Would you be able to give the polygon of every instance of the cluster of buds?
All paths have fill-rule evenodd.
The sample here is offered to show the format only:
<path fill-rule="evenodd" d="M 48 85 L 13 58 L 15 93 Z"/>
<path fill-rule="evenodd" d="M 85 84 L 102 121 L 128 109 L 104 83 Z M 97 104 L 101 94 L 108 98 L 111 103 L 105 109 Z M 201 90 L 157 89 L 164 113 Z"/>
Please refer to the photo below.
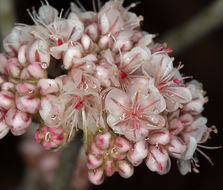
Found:
<path fill-rule="evenodd" d="M 5 53 L 0 54 L 0 85 L 1 89 L 0 94 L 0 138 L 4 137 L 10 129 L 14 135 L 24 134 L 32 119 L 38 118 L 41 124 L 36 133 L 36 139 L 46 149 L 58 149 L 73 139 L 77 131 L 83 130 L 86 152 L 88 159 L 89 178 L 93 184 L 103 183 L 104 175 L 111 176 L 116 170 L 123 178 L 128 178 L 133 174 L 134 166 L 138 165 L 144 161 L 149 169 L 162 175 L 169 171 L 171 164 L 170 157 L 177 159 L 180 172 L 185 174 L 191 171 L 191 163 L 195 172 L 198 166 L 195 150 L 210 159 L 199 149 L 206 147 L 200 144 L 206 142 L 211 131 L 217 131 L 214 127 L 210 128 L 206 126 L 207 119 L 202 116 L 203 106 L 207 99 L 200 83 L 196 81 L 184 82 L 188 77 L 182 77 L 180 71 L 182 64 L 174 68 L 173 59 L 168 55 L 173 51 L 164 44 L 158 44 L 153 42 L 154 35 L 141 30 L 140 25 L 144 18 L 129 11 L 135 4 L 123 8 L 123 0 L 110 0 L 97 10 L 87 12 L 82 5 L 71 3 L 71 10 L 65 19 L 46 1 L 36 13 L 35 9 L 29 13 L 35 25 L 17 25 L 3 41 Z M 53 78 L 50 72 L 53 68 L 60 68 L 54 73 L 64 73 Z"/>

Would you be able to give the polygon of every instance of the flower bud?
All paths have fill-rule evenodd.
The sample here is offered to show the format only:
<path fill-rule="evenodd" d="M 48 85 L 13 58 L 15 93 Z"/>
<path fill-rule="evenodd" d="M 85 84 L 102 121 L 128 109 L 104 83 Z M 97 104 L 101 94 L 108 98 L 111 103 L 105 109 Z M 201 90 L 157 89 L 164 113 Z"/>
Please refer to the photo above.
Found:
<path fill-rule="evenodd" d="M 34 114 L 38 112 L 40 108 L 40 99 L 36 97 L 30 96 L 17 96 L 16 99 L 16 105 L 18 109 L 24 112 L 27 112 L 31 114 Z"/>
<path fill-rule="evenodd" d="M 41 94 L 44 95 L 50 94 L 51 93 L 55 93 L 59 91 L 59 87 L 56 80 L 52 79 L 40 79 L 37 86 L 38 86 L 39 89 Z"/>
<path fill-rule="evenodd" d="M 38 142 L 41 143 L 46 150 L 53 149 L 57 148 L 61 146 L 63 142 L 63 129 L 59 127 L 57 128 L 51 128 L 45 125 L 42 125 L 36 132 L 35 137 Z"/>
<path fill-rule="evenodd" d="M 11 108 L 6 114 L 5 119 L 6 123 L 10 126 L 12 127 L 11 130 L 14 135 L 21 135 L 25 132 L 27 128 L 30 124 L 31 123 L 31 119 L 30 115 L 19 110 L 15 108 Z"/>
<path fill-rule="evenodd" d="M 15 58 L 12 58 L 8 59 L 8 61 L 6 67 L 7 72 L 11 77 L 15 78 L 19 78 L 20 73 L 21 69 L 21 67 L 17 59 Z"/>
<path fill-rule="evenodd" d="M 16 90 L 19 96 L 22 96 L 31 95 L 35 94 L 37 90 L 36 88 L 37 87 L 33 85 L 25 82 L 21 82 L 16 85 Z"/>
<path fill-rule="evenodd" d="M 124 153 L 130 150 L 132 146 L 132 144 L 126 139 L 122 137 L 118 136 L 115 141 L 115 145 L 114 146 L 117 151 L 121 153 Z"/>
<path fill-rule="evenodd" d="M 165 128 L 157 130 L 153 130 L 149 133 L 149 137 L 148 141 L 150 144 L 157 145 L 161 144 L 164 145 L 168 144 L 170 140 L 170 135 L 169 131 Z"/>
<path fill-rule="evenodd" d="M 160 174 L 164 174 L 168 173 L 168 172 L 170 168 L 170 159 L 167 151 L 161 146 L 157 146 L 151 145 L 148 150 L 148 157 L 147 157 L 145 162 L 147 166 L 151 171 L 158 172 Z"/>
<path fill-rule="evenodd" d="M 103 183 L 104 179 L 104 173 L 102 169 L 95 169 L 97 170 L 92 170 L 88 172 L 88 177 L 91 182 L 96 185 L 99 185 Z"/>
<path fill-rule="evenodd" d="M 87 165 L 88 169 L 95 169 L 102 165 L 103 161 L 104 160 L 100 157 L 93 154 L 89 154 L 87 155 L 88 159 L 88 164 Z"/>
<path fill-rule="evenodd" d="M 1 90 L 4 91 L 9 91 L 13 92 L 15 89 L 15 85 L 11 82 L 4 82 L 1 87 Z"/>
<path fill-rule="evenodd" d="M 11 92 L 7 91 L 0 91 L 0 109 L 3 110 L 8 110 L 12 107 L 13 107 L 15 103 L 14 100 L 14 96 Z"/>
<path fill-rule="evenodd" d="M 34 62 L 32 63 L 22 70 L 20 78 L 23 80 L 34 78 L 34 79 L 38 79 L 45 78 L 46 76 L 46 71 L 44 66 L 39 62 Z"/>
<path fill-rule="evenodd" d="M 105 167 L 104 165 L 105 172 L 107 176 L 112 176 L 114 174 L 115 170 L 115 166 L 114 165 L 113 160 L 106 160 L 105 163 Z"/>
<path fill-rule="evenodd" d="M 146 142 L 143 140 L 136 142 L 131 150 L 128 152 L 127 157 L 130 162 L 135 166 L 137 166 L 142 162 L 145 157 L 146 159 L 146 157 L 148 153 L 148 148 Z"/>
<path fill-rule="evenodd" d="M 109 147 L 111 139 L 111 134 L 108 132 L 104 132 L 106 133 L 101 133 L 97 134 L 95 138 L 95 142 L 98 147 L 102 149 L 107 149 Z"/>
<path fill-rule="evenodd" d="M 186 145 L 181 138 L 176 136 L 172 136 L 172 138 L 169 144 L 167 145 L 166 146 L 167 149 L 171 156 L 172 156 L 179 159 L 182 158 L 183 155 L 186 150 Z"/>
<path fill-rule="evenodd" d="M 118 171 L 121 177 L 122 176 L 124 178 L 128 178 L 132 176 L 134 172 L 134 168 L 128 161 L 124 160 L 118 160 L 117 163 Z"/>

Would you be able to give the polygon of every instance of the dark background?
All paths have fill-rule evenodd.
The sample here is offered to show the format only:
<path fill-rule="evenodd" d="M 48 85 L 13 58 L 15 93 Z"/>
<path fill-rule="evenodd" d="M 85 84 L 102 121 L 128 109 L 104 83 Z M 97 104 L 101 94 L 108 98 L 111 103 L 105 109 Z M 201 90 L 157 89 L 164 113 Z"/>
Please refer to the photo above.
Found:
<path fill-rule="evenodd" d="M 175 56 L 175 63 L 182 61 L 185 66 L 182 71 L 188 75 L 193 75 L 195 79 L 202 82 L 209 98 L 209 102 L 205 106 L 205 110 L 202 114 L 207 117 L 209 127 L 213 124 L 217 126 L 219 131 L 218 135 L 212 135 L 212 140 L 207 142 L 207 146 L 223 145 L 223 97 L 222 93 L 223 61 L 223 25 L 189 46 Z M 174 190 L 182 189 L 199 190 L 221 189 L 223 177 L 222 171 L 223 169 L 223 154 L 222 150 L 204 150 L 211 157 L 215 164 L 213 167 L 200 155 L 200 174 L 191 173 L 186 176 L 182 176 L 178 171 L 174 159 L 172 162 L 172 169 L 167 175 L 161 176 L 148 170 L 144 163 L 136 168 L 134 176 L 129 179 L 123 179 L 117 174 L 109 178 L 100 186 L 93 187 L 93 189 L 111 190 L 128 189 L 156 189 L 158 190 L 162 188 Z M 144 16 L 143 29 L 151 33 L 157 33 L 161 36 L 170 29 L 183 23 L 192 18 L 211 2 L 212 0 L 156 0 L 141 0 L 141 4 L 134 8 L 133 11 Z M 23 137 L 15 137 L 9 134 L 5 138 L 0 141 L 0 190 L 14 190 L 21 181 L 24 171 L 24 163 L 17 149 L 19 143 Z M 31 24 L 32 22 L 25 9 L 34 7 L 38 8 L 41 4 L 39 0 L 14 0 L 14 9 L 17 18 L 17 22 Z M 49 3 L 59 10 L 64 7 L 65 11 L 69 6 L 70 0 L 65 0 L 57 1 L 49 0 Z M 91 0 L 80 0 L 87 9 L 92 9 Z M 125 5 L 129 5 L 131 1 L 125 1 Z"/>

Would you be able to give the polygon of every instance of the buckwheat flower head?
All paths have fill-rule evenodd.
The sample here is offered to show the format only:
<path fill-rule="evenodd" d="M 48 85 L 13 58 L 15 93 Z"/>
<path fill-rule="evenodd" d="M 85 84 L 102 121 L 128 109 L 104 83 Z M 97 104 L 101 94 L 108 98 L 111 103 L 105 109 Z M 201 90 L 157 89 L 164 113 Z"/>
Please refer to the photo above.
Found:
<path fill-rule="evenodd" d="M 91 183 L 99 185 L 104 181 L 105 176 L 111 176 L 117 171 L 124 179 L 133 176 L 134 168 L 144 161 L 149 170 L 162 175 L 168 173 L 171 167 L 171 161 L 177 160 L 179 170 L 184 175 L 192 170 L 198 172 L 198 163 L 197 154 L 199 153 L 205 157 L 212 163 L 211 159 L 200 149 L 208 147 L 201 144 L 208 140 L 211 132 L 217 132 L 217 128 L 206 126 L 207 120 L 202 114 L 207 98 L 201 84 L 197 81 L 185 82 L 189 77 L 183 77 L 181 71 L 182 65 L 175 66 L 174 59 L 170 57 L 172 50 L 165 45 L 153 42 L 154 35 L 141 30 L 142 18 L 129 10 L 137 5 L 134 3 L 127 7 L 123 7 L 123 0 L 111 0 L 96 9 L 93 2 L 94 11 L 88 11 L 79 3 L 71 3 L 70 11 L 63 17 L 63 11 L 59 12 L 45 1 L 38 11 L 34 10 L 28 12 L 34 23 L 33 25 L 17 24 L 8 36 L 3 41 L 5 52 L 0 54 L 0 138 L 4 137 L 10 130 L 15 136 L 24 134 L 32 121 L 38 119 L 41 123 L 35 133 L 35 139 L 47 150 L 59 150 L 72 140 L 79 131 L 83 131 L 84 145 L 87 161 L 88 176 Z"/>

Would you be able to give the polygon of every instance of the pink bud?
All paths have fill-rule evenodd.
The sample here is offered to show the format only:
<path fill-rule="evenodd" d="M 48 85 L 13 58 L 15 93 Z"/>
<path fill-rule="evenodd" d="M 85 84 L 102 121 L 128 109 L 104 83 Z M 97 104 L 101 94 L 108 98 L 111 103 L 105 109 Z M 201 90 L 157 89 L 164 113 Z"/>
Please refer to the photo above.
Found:
<path fill-rule="evenodd" d="M 33 85 L 25 82 L 21 82 L 16 85 L 16 90 L 19 95 L 19 96 L 23 96 L 35 94 L 37 90 L 36 88 L 37 87 Z"/>
<path fill-rule="evenodd" d="M 103 161 L 104 160 L 100 157 L 93 154 L 88 154 L 88 164 L 87 165 L 88 169 L 95 169 L 102 165 Z"/>
<path fill-rule="evenodd" d="M 24 133 L 26 133 L 25 132 L 27 128 L 30 124 L 31 122 L 31 118 L 28 114 L 16 109 L 17 108 L 12 108 L 6 113 L 5 120 L 8 125 L 12 127 L 12 129 L 11 129 L 14 135 L 20 135 Z"/>
<path fill-rule="evenodd" d="M 105 172 L 107 176 L 112 176 L 114 174 L 115 170 L 115 169 L 114 165 L 113 160 L 106 160 L 104 165 L 105 169 Z"/>
<path fill-rule="evenodd" d="M 39 62 L 35 62 L 31 63 L 31 64 L 26 67 L 28 68 L 23 69 L 21 73 L 21 79 L 24 80 L 32 78 L 37 79 L 45 78 L 46 77 L 46 73 L 45 66 Z"/>
<path fill-rule="evenodd" d="M 10 129 L 10 127 L 6 124 L 4 120 L 0 120 L 0 139 L 1 139 L 7 135 Z"/>
<path fill-rule="evenodd" d="M 24 112 L 27 112 L 31 114 L 34 114 L 38 112 L 40 108 L 40 99 L 36 97 L 30 96 L 17 96 L 16 101 L 16 105 L 18 109 Z"/>
<path fill-rule="evenodd" d="M 97 134 L 95 138 L 95 142 L 98 147 L 102 149 L 107 149 L 109 147 L 111 139 L 111 134 L 108 132 L 104 132 L 106 133 L 101 133 Z"/>
<path fill-rule="evenodd" d="M 88 172 L 88 177 L 91 182 L 96 185 L 99 185 L 103 183 L 104 179 L 104 173 L 102 169 L 95 169 L 97 170 L 92 170 Z"/>
<path fill-rule="evenodd" d="M 165 174 L 169 171 L 171 163 L 170 164 L 170 159 L 168 155 L 168 152 L 161 146 L 155 146 L 151 145 L 148 150 L 149 152 L 145 162 L 148 168 L 152 171 L 158 172 L 160 174 Z"/>
<path fill-rule="evenodd" d="M 148 153 L 148 148 L 146 142 L 144 140 L 140 140 L 142 141 L 139 141 L 135 143 L 133 148 L 128 152 L 127 157 L 130 162 L 135 166 L 137 166 L 142 162 L 145 157 L 146 159 L 146 157 Z"/>
<path fill-rule="evenodd" d="M 91 147 L 91 152 L 96 155 L 104 155 L 105 153 L 106 152 L 100 149 L 96 146 L 95 142 L 92 142 Z"/>
<path fill-rule="evenodd" d="M 132 144 L 126 139 L 122 137 L 118 136 L 115 141 L 115 145 L 114 146 L 117 151 L 121 153 L 124 153 L 130 150 L 132 146 Z"/>
<path fill-rule="evenodd" d="M 187 114 L 185 114 L 181 116 L 180 119 L 180 120 L 184 127 L 185 126 L 190 126 L 194 121 L 194 120 L 192 116 L 193 115 Z"/>
<path fill-rule="evenodd" d="M 19 78 L 20 73 L 21 69 L 21 67 L 17 59 L 15 58 L 12 58 L 8 59 L 8 61 L 6 67 L 7 72 L 10 76 L 15 78 Z"/>
<path fill-rule="evenodd" d="M 118 171 L 121 177 L 122 176 L 124 178 L 128 178 L 132 176 L 134 172 L 134 168 L 128 161 L 124 160 L 121 160 L 117 161 L 117 163 Z"/>
<path fill-rule="evenodd" d="M 63 143 L 63 129 L 59 127 L 57 128 L 51 128 L 45 125 L 42 125 L 36 132 L 35 137 L 38 142 L 41 143 L 46 150 L 53 149 L 60 147 Z"/>
<path fill-rule="evenodd" d="M 166 144 L 166 148 L 170 154 L 172 156 L 179 159 L 182 158 L 183 155 L 186 150 L 186 145 L 181 138 L 176 136 L 172 136 L 170 143 L 167 146 Z"/>
<path fill-rule="evenodd" d="M 169 126 L 169 130 L 171 134 L 176 135 L 180 133 L 183 129 L 184 127 L 182 123 L 179 119 L 173 119 L 172 121 L 171 119 Z"/>
<path fill-rule="evenodd" d="M 14 96 L 11 92 L 7 91 L 0 91 L 0 109 L 3 110 L 8 110 L 12 107 L 13 107 L 15 103 L 14 100 Z"/>
<path fill-rule="evenodd" d="M 40 89 L 40 93 L 43 95 L 49 94 L 51 93 L 55 93 L 59 91 L 59 87 L 56 80 L 52 79 L 40 79 L 38 83 L 38 88 Z"/>
<path fill-rule="evenodd" d="M 14 91 L 15 89 L 15 85 L 11 82 L 4 82 L 1 87 L 1 90 L 4 91 Z"/>
<path fill-rule="evenodd" d="M 165 128 L 157 130 L 154 130 L 149 133 L 149 137 L 148 141 L 150 144 L 157 145 L 161 144 L 164 145 L 168 144 L 170 140 L 170 135 L 169 131 Z"/>

